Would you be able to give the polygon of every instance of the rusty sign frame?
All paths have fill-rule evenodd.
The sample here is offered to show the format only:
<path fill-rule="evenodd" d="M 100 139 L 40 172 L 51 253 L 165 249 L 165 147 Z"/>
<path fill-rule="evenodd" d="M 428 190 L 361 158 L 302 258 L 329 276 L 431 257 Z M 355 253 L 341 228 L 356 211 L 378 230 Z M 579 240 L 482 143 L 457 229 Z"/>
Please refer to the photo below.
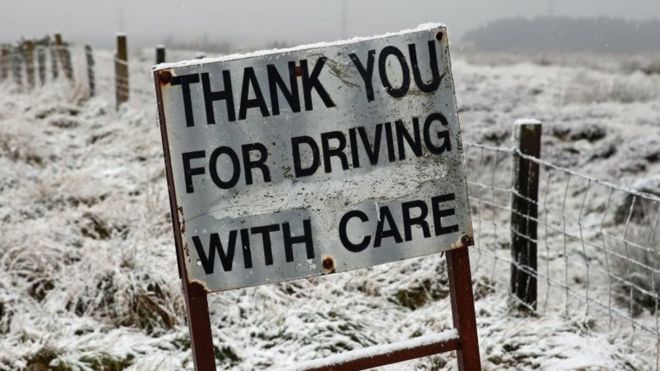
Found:
<path fill-rule="evenodd" d="M 323 366 L 311 368 L 308 370 L 349 370 L 371 368 L 456 350 L 458 370 L 477 370 L 481 369 L 468 248 L 475 244 L 471 235 L 464 235 L 460 240 L 460 246 L 445 251 L 451 302 L 453 325 L 458 335 L 454 338 L 442 339 L 410 348 L 376 351 L 360 357 L 333 359 L 323 362 Z M 216 371 L 215 357 L 213 347 L 207 292 L 201 283 L 190 281 L 184 261 L 180 219 L 181 208 L 177 204 L 162 95 L 161 86 L 171 82 L 172 74 L 166 70 L 154 70 L 154 78 L 162 142 L 163 146 L 169 197 L 176 251 L 178 269 L 184 295 L 195 370 L 201 371 Z M 442 31 L 438 31 L 436 37 L 439 41 L 446 36 Z"/>

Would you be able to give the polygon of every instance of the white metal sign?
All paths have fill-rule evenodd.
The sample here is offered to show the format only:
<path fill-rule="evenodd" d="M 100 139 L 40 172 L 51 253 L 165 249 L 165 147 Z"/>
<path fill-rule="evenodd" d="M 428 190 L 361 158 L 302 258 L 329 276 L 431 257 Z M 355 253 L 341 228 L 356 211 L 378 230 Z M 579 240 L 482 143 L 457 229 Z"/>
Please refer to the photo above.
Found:
<path fill-rule="evenodd" d="M 472 235 L 458 118 L 445 26 L 427 25 L 412 30 L 383 36 L 243 55 L 158 65 L 154 70 L 170 191 L 177 244 L 189 279 L 200 283 L 212 292 L 354 269 L 419 256 L 469 244 Z"/>

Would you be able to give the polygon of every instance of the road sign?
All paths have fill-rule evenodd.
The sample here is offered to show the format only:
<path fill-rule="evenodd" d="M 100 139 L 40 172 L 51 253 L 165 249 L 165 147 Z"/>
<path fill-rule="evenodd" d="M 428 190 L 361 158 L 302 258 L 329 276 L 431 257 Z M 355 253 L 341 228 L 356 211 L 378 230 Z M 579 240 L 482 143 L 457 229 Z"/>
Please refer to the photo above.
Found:
<path fill-rule="evenodd" d="M 161 126 L 167 156 L 168 178 L 176 210 L 177 227 L 176 234 L 189 280 L 201 283 L 208 292 L 237 288 L 354 269 L 419 256 L 469 244 L 472 233 L 453 80 L 444 28 L 433 24 L 410 31 L 376 37 L 249 54 L 158 65 L 155 69 L 160 97 Z"/>
<path fill-rule="evenodd" d="M 207 298 L 209 292 L 332 273 L 448 250 L 446 256 L 454 330 L 451 336 L 440 335 L 427 339 L 365 349 L 308 365 L 310 369 L 349 369 L 374 367 L 441 352 L 456 351 L 458 370 L 480 370 L 480 362 L 467 247 L 473 244 L 459 124 L 445 26 L 425 25 L 417 29 L 375 37 L 297 47 L 290 49 L 158 65 L 154 72 L 178 262 L 186 302 L 194 363 L 198 371 L 216 370 Z"/>

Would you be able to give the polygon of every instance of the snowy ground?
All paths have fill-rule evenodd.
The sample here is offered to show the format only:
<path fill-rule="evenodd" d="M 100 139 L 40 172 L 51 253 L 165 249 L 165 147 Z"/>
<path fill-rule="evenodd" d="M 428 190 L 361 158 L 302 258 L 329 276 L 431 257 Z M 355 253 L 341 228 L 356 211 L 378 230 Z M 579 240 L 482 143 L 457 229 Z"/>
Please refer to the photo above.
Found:
<path fill-rule="evenodd" d="M 131 55 L 131 77 L 135 83 L 130 103 L 115 113 L 110 52 L 97 53 L 100 97 L 83 101 L 84 88 L 60 82 L 31 94 L 18 93 L 8 84 L 0 85 L 0 362 L 0 369 L 13 370 L 40 363 L 56 370 L 100 369 L 161 370 L 192 369 L 189 341 L 177 274 L 159 133 L 149 71 L 151 54 Z M 592 63 L 559 65 L 552 62 L 512 64 L 508 61 L 491 63 L 487 55 L 457 56 L 453 64 L 464 139 L 468 141 L 509 147 L 511 122 L 520 117 L 535 117 L 547 123 L 544 144 L 544 159 L 625 185 L 660 170 L 660 77 L 600 64 L 595 56 Z M 315 279 L 231 291 L 209 296 L 216 355 L 220 368 L 257 369 L 289 365 L 339 352 L 441 331 L 452 327 L 444 260 L 440 255 Z M 600 329 L 589 316 L 564 316 L 562 311 L 547 310 L 540 316 L 521 315 L 509 309 L 506 290 L 492 290 L 485 266 L 474 266 L 475 294 L 483 365 L 485 370 L 546 369 L 655 369 L 654 344 L 631 348 L 629 339 Z M 391 369 L 455 369 L 452 353 L 395 365 Z M 478 239 L 472 254 L 475 265 L 480 247 Z M 596 140 L 585 132 L 597 131 Z"/>

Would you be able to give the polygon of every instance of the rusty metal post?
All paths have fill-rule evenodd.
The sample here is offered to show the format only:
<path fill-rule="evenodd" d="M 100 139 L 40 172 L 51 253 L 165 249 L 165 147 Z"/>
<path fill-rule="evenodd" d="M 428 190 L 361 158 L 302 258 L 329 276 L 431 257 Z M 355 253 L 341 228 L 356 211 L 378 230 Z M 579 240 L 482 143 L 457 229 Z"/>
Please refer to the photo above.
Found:
<path fill-rule="evenodd" d="M 95 63 L 91 46 L 89 45 L 85 45 L 85 49 L 87 68 L 88 81 L 89 91 L 89 96 L 91 97 L 95 96 L 95 82 L 94 67 Z"/>
<path fill-rule="evenodd" d="M 512 253 L 511 276 L 511 292 L 529 309 L 536 310 L 537 300 L 537 228 L 538 208 L 539 164 L 523 156 L 540 158 L 542 124 L 535 120 L 517 121 L 514 125 L 514 143 L 519 152 L 514 153 L 511 228 Z"/>
<path fill-rule="evenodd" d="M 47 81 L 46 70 L 46 51 L 44 46 L 41 45 L 36 48 L 38 72 L 39 79 L 41 87 L 45 85 Z"/>
<path fill-rule="evenodd" d="M 448 280 L 450 291 L 451 303 L 453 319 L 453 323 L 459 335 L 460 346 L 457 350 L 457 359 L 459 371 L 467 371 L 480 370 L 481 368 L 473 293 L 469 257 L 469 250 L 468 246 L 473 243 L 471 238 L 468 238 L 463 247 L 446 251 L 446 256 L 448 271 Z"/>
<path fill-rule="evenodd" d="M 189 283 L 185 275 L 182 281 L 188 316 L 188 323 L 191 340 L 193 356 L 196 371 L 216 371 L 215 356 L 213 345 L 212 334 L 210 322 L 210 316 L 208 307 L 207 294 L 203 287 L 197 283 Z"/>
<path fill-rule="evenodd" d="M 155 56 L 156 56 L 155 60 L 156 64 L 164 63 L 166 60 L 166 50 L 165 46 L 161 45 L 156 46 Z"/>
<path fill-rule="evenodd" d="M 122 34 L 117 34 L 116 41 L 115 68 L 116 101 L 116 108 L 118 109 L 121 104 L 128 101 L 129 97 L 129 74 L 128 65 L 127 42 L 126 36 Z"/>
<path fill-rule="evenodd" d="M 7 80 L 9 77 L 9 50 L 8 46 L 4 45 L 3 44 L 1 48 L 0 61 L 0 80 Z"/>
<path fill-rule="evenodd" d="M 161 136 L 163 147 L 166 173 L 170 203 L 170 212 L 172 216 L 172 222 L 176 251 L 178 271 L 182 284 L 183 293 L 186 305 L 188 324 L 192 347 L 193 359 L 196 371 L 215 371 L 216 367 L 207 297 L 207 293 L 202 285 L 189 282 L 184 260 L 180 217 L 184 217 L 176 205 L 175 191 L 169 149 L 161 90 L 161 85 L 170 83 L 172 76 L 169 71 L 154 72 L 155 87 L 158 106 L 159 121 L 161 126 Z"/>
<path fill-rule="evenodd" d="M 23 43 L 22 48 L 26 68 L 27 84 L 29 89 L 32 90 L 35 88 L 36 84 L 35 71 L 34 48 L 34 43 L 32 40 L 28 40 Z"/>

